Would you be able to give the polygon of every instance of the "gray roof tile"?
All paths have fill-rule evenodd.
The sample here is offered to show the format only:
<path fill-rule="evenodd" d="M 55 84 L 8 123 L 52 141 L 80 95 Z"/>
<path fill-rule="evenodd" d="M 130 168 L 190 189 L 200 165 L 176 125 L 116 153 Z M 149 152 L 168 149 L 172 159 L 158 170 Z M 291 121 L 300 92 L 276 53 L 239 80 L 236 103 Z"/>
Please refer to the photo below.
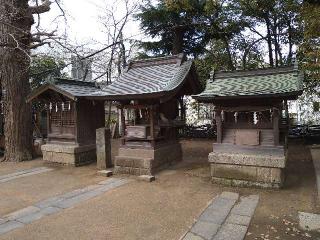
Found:
<path fill-rule="evenodd" d="M 242 71 L 218 73 L 214 76 L 214 79 L 208 80 L 205 90 L 201 93 L 194 96 L 197 100 L 221 97 L 228 97 L 232 98 L 250 96 L 266 95 L 289 94 L 297 94 L 297 92 L 302 91 L 302 85 L 303 75 L 297 70 L 292 67 L 288 67 L 286 68 L 262 69 L 251 71 Z"/>
<path fill-rule="evenodd" d="M 149 60 L 137 61 L 133 62 L 122 74 L 115 82 L 103 89 L 106 95 L 111 96 L 139 95 L 157 93 L 165 92 L 173 90 L 179 86 L 185 79 L 191 68 L 193 61 L 183 61 L 183 55 L 174 56 L 162 58 L 157 58 Z"/>

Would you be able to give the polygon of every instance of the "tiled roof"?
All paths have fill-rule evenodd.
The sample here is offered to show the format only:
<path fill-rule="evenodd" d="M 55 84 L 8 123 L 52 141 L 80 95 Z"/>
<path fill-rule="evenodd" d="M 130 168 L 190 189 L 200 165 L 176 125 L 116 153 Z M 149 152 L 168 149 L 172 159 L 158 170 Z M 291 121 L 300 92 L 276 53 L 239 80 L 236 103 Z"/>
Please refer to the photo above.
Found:
<path fill-rule="evenodd" d="M 287 94 L 298 95 L 302 90 L 302 85 L 303 75 L 296 69 L 293 67 L 275 68 L 263 69 L 248 71 L 222 72 L 216 73 L 212 79 L 208 80 L 205 90 L 202 93 L 192 96 L 199 100 L 207 100 L 222 97 L 227 98 L 247 97 L 269 95 L 289 95 Z"/>
<path fill-rule="evenodd" d="M 152 97 L 157 93 L 157 97 L 165 97 L 168 92 L 173 92 L 183 86 L 185 80 L 193 81 L 191 92 L 194 94 L 200 91 L 200 84 L 194 69 L 192 60 L 189 61 L 185 60 L 185 56 L 182 54 L 178 55 L 134 61 L 130 62 L 128 66 L 123 72 L 119 78 L 110 85 L 103 88 L 96 87 L 95 83 L 72 80 L 59 79 L 53 84 L 47 84 L 32 92 L 28 98 L 29 101 L 50 89 L 66 96 L 72 99 L 82 97 L 94 99 L 109 100 L 144 98 L 145 96 Z M 188 74 L 193 71 L 192 78 L 188 78 Z"/>
<path fill-rule="evenodd" d="M 67 92 L 73 96 L 77 97 L 81 97 L 90 96 L 91 94 L 101 90 L 100 88 L 95 85 L 95 83 L 89 82 L 78 81 L 70 80 L 57 80 L 54 85 L 55 85 L 55 87 Z"/>
<path fill-rule="evenodd" d="M 39 96 L 49 90 L 51 90 L 59 93 L 71 99 L 75 100 L 76 98 L 83 97 L 92 96 L 90 95 L 95 94 L 97 95 L 100 91 L 102 95 L 102 93 L 100 88 L 95 85 L 95 83 L 91 82 L 87 82 L 75 80 L 63 79 L 56 79 L 54 83 L 48 83 L 36 89 L 27 97 L 27 101 L 30 101 L 35 98 Z"/>
<path fill-rule="evenodd" d="M 146 94 L 163 93 L 173 91 L 183 83 L 191 69 L 193 61 L 184 61 L 184 55 L 175 55 L 173 56 L 149 59 L 131 62 L 128 67 L 117 80 L 102 90 L 111 98 L 117 98 L 117 96 L 126 96 L 129 98 L 133 95 L 139 95 L 141 96 Z"/>

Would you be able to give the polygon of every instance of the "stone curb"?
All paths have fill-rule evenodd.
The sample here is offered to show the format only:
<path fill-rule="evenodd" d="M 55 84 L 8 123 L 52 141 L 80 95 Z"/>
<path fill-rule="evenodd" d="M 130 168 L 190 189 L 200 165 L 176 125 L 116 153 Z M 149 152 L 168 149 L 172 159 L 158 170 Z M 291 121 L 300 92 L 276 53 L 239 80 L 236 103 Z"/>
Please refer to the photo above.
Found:
<path fill-rule="evenodd" d="M 239 193 L 223 192 L 212 200 L 186 233 L 179 240 L 243 240 L 245 237 L 250 223 L 259 200 L 259 196 L 253 195 L 239 198 Z"/>
<path fill-rule="evenodd" d="M 88 186 L 84 188 L 75 190 L 53 197 L 43 200 L 33 205 L 16 211 L 6 215 L 0 218 L 0 235 L 4 234 L 17 228 L 23 227 L 26 224 L 28 224 L 47 216 L 57 213 L 65 209 L 73 207 L 78 204 L 82 202 L 90 199 L 100 195 L 106 192 L 121 186 L 130 182 L 132 180 L 126 179 L 121 179 L 111 178 L 97 184 Z"/>

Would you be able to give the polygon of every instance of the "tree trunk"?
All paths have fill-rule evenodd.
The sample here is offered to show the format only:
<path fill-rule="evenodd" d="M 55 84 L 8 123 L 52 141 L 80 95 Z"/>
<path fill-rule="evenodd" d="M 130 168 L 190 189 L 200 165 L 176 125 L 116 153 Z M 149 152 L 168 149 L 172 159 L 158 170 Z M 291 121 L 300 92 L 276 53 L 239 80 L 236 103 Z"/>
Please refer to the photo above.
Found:
<path fill-rule="evenodd" d="M 236 70 L 236 69 L 233 63 L 232 56 L 230 49 L 229 43 L 227 39 L 225 37 L 223 40 L 225 44 L 226 52 L 227 50 L 228 60 L 228 66 L 230 69 L 231 70 Z"/>
<path fill-rule="evenodd" d="M 173 46 L 172 50 L 172 54 L 178 54 L 183 52 L 183 39 L 185 30 L 184 29 L 180 27 L 176 27 L 174 30 Z"/>
<path fill-rule="evenodd" d="M 293 55 L 292 50 L 293 46 L 292 39 L 292 29 L 290 20 L 287 21 L 288 29 L 288 42 L 289 46 L 288 55 L 287 64 L 291 65 L 292 63 L 292 57 Z"/>
<path fill-rule="evenodd" d="M 32 118 L 31 105 L 26 103 L 26 96 L 30 93 L 29 76 L 29 68 L 30 64 L 29 51 L 31 40 L 31 26 L 33 23 L 33 18 L 31 13 L 28 9 L 28 0 L 0 0 L 0 18 L 2 21 L 0 24 L 0 76 L 3 94 L 4 109 L 5 125 L 4 129 L 5 141 L 5 161 L 19 161 L 30 160 L 32 157 Z"/>
<path fill-rule="evenodd" d="M 273 55 L 272 50 L 272 42 L 271 29 L 270 31 L 271 26 L 270 21 L 266 15 L 265 19 L 267 27 L 267 39 L 268 47 L 269 59 L 269 63 L 271 67 L 274 67 Z"/>

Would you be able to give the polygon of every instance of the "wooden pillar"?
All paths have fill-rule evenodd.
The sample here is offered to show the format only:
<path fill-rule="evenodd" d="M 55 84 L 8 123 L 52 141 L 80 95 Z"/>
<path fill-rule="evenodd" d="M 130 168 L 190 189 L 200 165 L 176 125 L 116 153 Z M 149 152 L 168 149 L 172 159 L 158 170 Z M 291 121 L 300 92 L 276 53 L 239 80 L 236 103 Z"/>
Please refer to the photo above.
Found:
<path fill-rule="evenodd" d="M 279 145 L 279 110 L 277 108 L 273 108 L 272 121 L 273 119 L 273 130 L 274 140 L 274 144 L 275 146 Z"/>
<path fill-rule="evenodd" d="M 80 128 L 82 124 L 79 120 L 79 112 L 77 108 L 77 107 L 79 103 L 78 104 L 74 101 L 73 103 L 72 101 L 72 106 L 70 106 L 71 109 L 69 110 L 73 112 L 73 114 L 75 122 L 75 142 L 78 143 L 80 142 L 79 130 L 79 126 Z"/>
<path fill-rule="evenodd" d="M 48 104 L 47 111 L 47 142 L 50 142 L 50 138 L 49 135 L 51 132 L 51 128 L 50 113 L 50 107 Z"/>
<path fill-rule="evenodd" d="M 217 110 L 215 113 L 216 124 L 217 130 L 217 143 L 222 143 L 222 125 L 221 110 Z"/>
<path fill-rule="evenodd" d="M 288 104 L 287 100 L 284 101 L 285 113 L 286 117 L 287 125 L 286 127 L 290 128 L 290 119 L 289 115 Z"/>
<path fill-rule="evenodd" d="M 125 128 L 126 130 L 125 121 L 125 117 L 123 109 L 123 107 L 120 108 L 121 122 L 121 128 L 122 144 L 123 146 L 125 143 Z"/>
<path fill-rule="evenodd" d="M 150 130 L 151 144 L 153 148 L 155 145 L 155 139 L 154 124 L 154 112 L 153 105 L 152 108 L 151 106 L 149 110 L 150 112 L 149 116 L 150 120 Z"/>

